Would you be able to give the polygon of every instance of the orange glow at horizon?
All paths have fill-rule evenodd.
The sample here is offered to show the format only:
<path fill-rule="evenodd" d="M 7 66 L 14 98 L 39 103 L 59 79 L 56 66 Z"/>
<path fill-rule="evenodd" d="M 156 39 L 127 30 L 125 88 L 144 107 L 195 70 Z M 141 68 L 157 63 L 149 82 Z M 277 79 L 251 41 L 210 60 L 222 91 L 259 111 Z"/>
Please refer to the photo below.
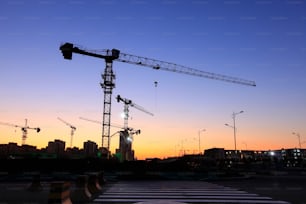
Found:
<path fill-rule="evenodd" d="M 199 154 L 199 138 L 198 129 L 195 130 L 189 127 L 185 128 L 173 128 L 171 127 L 165 128 L 163 124 L 163 132 L 159 132 L 159 128 L 149 124 L 143 123 L 137 124 L 142 127 L 142 133 L 138 135 L 134 135 L 134 140 L 132 148 L 135 152 L 135 158 L 139 159 L 154 158 L 164 158 L 176 156 L 181 156 L 184 154 Z M 263 135 L 259 129 L 254 130 L 250 133 L 246 133 L 242 127 L 236 134 L 237 150 L 274 150 L 284 148 L 293 148 L 298 147 L 298 143 L 297 138 L 293 135 L 284 134 L 280 131 L 266 131 L 270 135 Z M 48 145 L 48 142 L 57 139 L 62 140 L 66 142 L 66 147 L 70 147 L 70 128 L 59 121 L 54 120 L 49 122 L 47 127 L 41 127 L 40 134 L 33 130 L 28 130 L 28 137 L 26 140 L 26 144 L 35 146 L 39 149 L 44 148 Z M 218 132 L 213 129 L 208 129 L 200 133 L 200 138 L 201 154 L 205 149 L 214 148 L 234 149 L 234 144 L 233 131 L 227 127 L 220 125 Z M 100 125 L 92 124 L 75 120 L 77 129 L 74 134 L 73 139 L 73 146 L 83 149 L 83 142 L 88 140 L 96 142 L 99 148 L 101 145 L 101 129 Z M 6 144 L 10 142 L 14 142 L 21 146 L 21 141 L 22 132 L 20 128 L 10 127 L 2 125 L 0 127 L 1 136 L 0 144 Z M 114 135 L 111 139 L 111 145 L 110 147 L 111 153 L 115 153 L 116 148 L 119 146 L 119 139 L 118 135 Z M 34 125 L 38 120 L 29 120 L 29 126 Z M 111 135 L 119 130 L 111 128 Z"/>

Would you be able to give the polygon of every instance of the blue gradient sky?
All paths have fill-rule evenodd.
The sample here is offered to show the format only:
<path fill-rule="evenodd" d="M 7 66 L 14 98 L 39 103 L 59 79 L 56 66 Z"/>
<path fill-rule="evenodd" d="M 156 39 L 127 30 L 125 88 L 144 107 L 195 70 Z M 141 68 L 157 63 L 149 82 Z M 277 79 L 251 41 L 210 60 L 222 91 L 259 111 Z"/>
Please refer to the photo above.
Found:
<path fill-rule="evenodd" d="M 102 126 L 79 119 L 81 117 L 102 121 L 103 103 L 103 91 L 100 87 L 101 77 L 105 64 L 103 60 L 81 55 L 74 55 L 72 61 L 64 60 L 58 47 L 63 43 L 70 42 L 90 50 L 116 48 L 123 52 L 179 64 L 206 71 L 248 79 L 256 81 L 256 87 L 242 85 L 131 65 L 115 61 L 113 66 L 116 76 L 116 87 L 113 92 L 112 111 L 112 123 L 123 125 L 123 121 L 119 116 L 123 109 L 123 105 L 115 100 L 116 94 L 129 99 L 153 113 L 154 117 L 130 107 L 130 126 L 136 129 L 141 129 L 142 133 L 136 136 L 133 145 L 138 158 L 159 156 L 163 157 L 181 154 L 198 152 L 198 130 L 205 128 L 206 132 L 201 132 L 201 149 L 215 147 L 234 148 L 233 130 L 223 124 L 232 124 L 231 113 L 242 110 L 246 112 L 237 116 L 237 149 L 270 149 L 298 147 L 298 137 L 291 132 L 298 132 L 301 136 L 301 142 L 306 141 L 306 2 L 301 0 L 291 1 L 279 0 L 250 0 L 246 1 L 214 0 L 167 0 L 149 1 L 139 0 L 117 1 L 113 0 L 89 1 L 76 0 L 72 1 L 20 0 L 7 1 L 3 0 L 0 4 L 0 56 L 1 60 L 0 89 L 0 121 L 19 125 L 23 125 L 26 117 L 30 127 L 39 127 L 43 130 L 39 133 L 29 130 L 26 143 L 44 148 L 50 140 L 61 139 L 70 144 L 70 128 L 56 118 L 60 117 L 77 127 L 73 140 L 73 146 L 82 147 L 84 141 L 91 140 L 101 145 Z M 21 144 L 21 129 L 0 125 L 0 143 L 16 142 Z M 118 136 L 114 136 L 111 141 L 111 152 L 118 146 Z M 111 134 L 119 129 L 112 128 Z M 156 88 L 154 81 L 159 81 Z"/>

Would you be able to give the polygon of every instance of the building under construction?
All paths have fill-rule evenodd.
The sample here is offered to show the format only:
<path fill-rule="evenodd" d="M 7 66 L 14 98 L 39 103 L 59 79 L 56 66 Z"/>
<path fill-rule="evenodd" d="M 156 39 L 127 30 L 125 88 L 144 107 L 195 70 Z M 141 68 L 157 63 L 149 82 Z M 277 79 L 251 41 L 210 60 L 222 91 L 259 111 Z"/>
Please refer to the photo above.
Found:
<path fill-rule="evenodd" d="M 119 148 L 120 149 L 116 149 L 116 155 L 118 156 L 120 161 L 130 161 L 134 160 L 134 150 L 132 150 L 132 140 L 130 138 L 129 132 L 125 130 L 126 131 L 120 131 Z"/>

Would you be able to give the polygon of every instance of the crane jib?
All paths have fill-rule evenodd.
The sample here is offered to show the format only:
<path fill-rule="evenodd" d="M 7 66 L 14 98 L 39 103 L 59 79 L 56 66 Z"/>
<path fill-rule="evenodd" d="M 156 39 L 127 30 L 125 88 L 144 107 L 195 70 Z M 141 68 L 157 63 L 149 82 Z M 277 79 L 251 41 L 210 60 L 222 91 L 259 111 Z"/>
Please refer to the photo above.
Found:
<path fill-rule="evenodd" d="M 148 67 L 150 67 L 154 69 L 159 69 L 167 71 L 175 72 L 190 75 L 202 77 L 229 82 L 241 84 L 245 85 L 256 86 L 255 82 L 253 81 L 242 79 L 241 78 L 224 75 L 208 72 L 181 65 L 176 64 L 174 63 L 157 60 L 145 57 L 142 57 L 134 55 L 124 53 L 120 53 L 120 54 L 119 58 L 115 60 L 117 61 Z"/>
<path fill-rule="evenodd" d="M 213 73 L 184 66 L 169 62 L 167 62 L 150 58 L 138 56 L 130 54 L 122 53 L 117 49 L 106 49 L 98 53 L 98 51 L 92 52 L 76 47 L 74 47 L 72 43 L 66 43 L 62 45 L 61 44 L 60 49 L 65 59 L 72 59 L 72 52 L 85 55 L 104 59 L 109 62 L 111 62 L 114 60 L 122 62 L 148 67 L 155 69 L 160 69 L 173 72 L 196 76 L 223 81 L 240 84 L 252 86 L 256 86 L 256 82 L 248 80 L 230 76 Z"/>

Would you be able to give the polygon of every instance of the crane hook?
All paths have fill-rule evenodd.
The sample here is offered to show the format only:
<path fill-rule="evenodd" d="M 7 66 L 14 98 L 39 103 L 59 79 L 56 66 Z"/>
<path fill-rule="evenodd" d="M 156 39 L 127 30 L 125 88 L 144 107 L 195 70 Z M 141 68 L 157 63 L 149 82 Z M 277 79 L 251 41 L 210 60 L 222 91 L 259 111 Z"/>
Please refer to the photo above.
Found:
<path fill-rule="evenodd" d="M 157 81 L 154 82 L 155 86 L 156 88 L 158 84 L 158 82 Z"/>

